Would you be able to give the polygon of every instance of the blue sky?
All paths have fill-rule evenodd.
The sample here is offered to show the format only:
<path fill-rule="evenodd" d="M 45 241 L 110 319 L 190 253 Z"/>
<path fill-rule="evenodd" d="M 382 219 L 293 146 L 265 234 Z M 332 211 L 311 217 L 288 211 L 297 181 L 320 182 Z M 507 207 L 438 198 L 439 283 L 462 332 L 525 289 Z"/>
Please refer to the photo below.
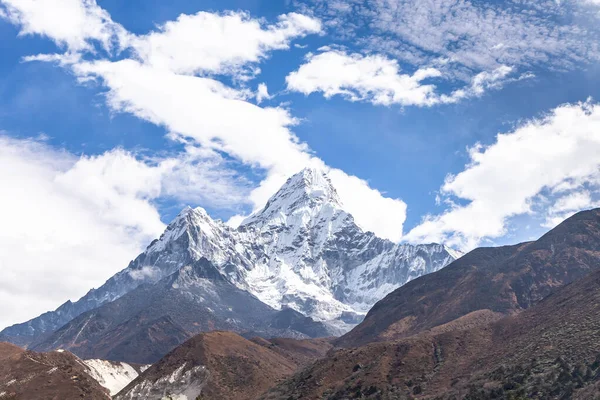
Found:
<path fill-rule="evenodd" d="M 328 170 L 345 204 L 361 226 L 396 241 L 423 242 L 440 241 L 465 250 L 481 245 L 497 245 L 533 239 L 578 210 L 598 206 L 600 175 L 600 62 L 600 6 L 595 0 L 541 1 L 382 0 L 186 1 L 0 0 L 0 167 L 4 197 L 0 213 L 5 229 L 0 247 L 0 267 L 7 272 L 0 299 L 23 295 L 23 302 L 0 325 L 53 308 L 68 298 L 76 298 L 124 267 L 186 204 L 205 207 L 212 216 L 234 224 L 262 205 L 289 175 L 310 164 Z M 269 94 L 258 91 L 264 84 Z"/>

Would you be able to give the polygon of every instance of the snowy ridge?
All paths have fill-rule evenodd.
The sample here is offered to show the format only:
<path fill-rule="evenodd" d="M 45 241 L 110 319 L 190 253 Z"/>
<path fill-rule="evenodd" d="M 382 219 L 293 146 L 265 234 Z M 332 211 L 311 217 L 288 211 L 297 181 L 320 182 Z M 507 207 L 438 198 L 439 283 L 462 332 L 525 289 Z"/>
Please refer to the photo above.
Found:
<path fill-rule="evenodd" d="M 288 307 L 320 321 L 332 321 L 334 325 L 347 329 L 357 322 L 376 302 L 398 287 L 419 276 L 439 270 L 460 256 L 458 252 L 438 244 L 411 245 L 394 243 L 364 231 L 356 225 L 352 216 L 344 208 L 335 189 L 324 172 L 314 168 L 304 170 L 293 176 L 271 198 L 263 209 L 248 218 L 236 229 L 211 218 L 204 209 L 186 207 L 168 226 L 160 238 L 154 241 L 126 268 L 111 278 L 99 289 L 91 291 L 76 303 L 67 302 L 56 311 L 44 314 L 36 319 L 8 328 L 3 333 L 9 337 L 32 338 L 57 329 L 82 313 L 114 300 L 145 283 L 155 283 L 204 257 L 215 265 L 220 275 L 241 289 L 249 292 L 263 302 L 276 309 Z"/>

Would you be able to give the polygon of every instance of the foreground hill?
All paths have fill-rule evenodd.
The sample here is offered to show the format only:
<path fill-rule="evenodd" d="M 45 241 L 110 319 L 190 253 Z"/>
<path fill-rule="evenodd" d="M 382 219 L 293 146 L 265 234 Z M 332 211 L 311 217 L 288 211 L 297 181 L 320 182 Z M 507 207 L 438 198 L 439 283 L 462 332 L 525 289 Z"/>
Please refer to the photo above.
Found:
<path fill-rule="evenodd" d="M 27 351 L 8 343 L 0 343 L 0 398 L 14 400 L 45 399 L 75 399 L 110 400 L 109 390 L 101 386 L 90 374 L 90 370 L 82 360 L 67 352 L 36 353 L 31 351 Z"/>
<path fill-rule="evenodd" d="M 376 341 L 387 340 L 410 336 L 449 322 L 479 310 L 484 310 L 505 315 L 513 314 L 528 308 L 537 303 L 557 288 L 581 278 L 593 271 L 600 269 L 600 208 L 578 213 L 565 221 L 535 242 L 497 248 L 478 248 L 439 271 L 412 281 L 388 295 L 371 309 L 362 323 L 335 343 L 339 346 L 352 347 Z"/>
<path fill-rule="evenodd" d="M 600 374 L 600 271 L 589 276 L 559 289 L 531 308 L 516 315 L 498 319 L 498 315 L 487 311 L 477 311 L 450 323 L 413 336 L 397 340 L 373 343 L 351 349 L 338 349 L 259 398 L 272 400 L 277 399 L 440 399 L 599 399 Z M 481 319 L 498 320 L 487 324 L 481 323 Z"/>
<path fill-rule="evenodd" d="M 310 340 L 274 339 L 270 341 L 259 338 L 250 341 L 234 333 L 215 331 L 198 335 L 178 347 L 143 373 L 118 394 L 114 399 L 161 399 L 166 396 L 177 398 L 196 399 L 199 395 L 201 399 L 237 400 L 254 399 L 278 381 L 292 374 L 299 368 L 323 356 L 332 346 L 327 339 Z"/>

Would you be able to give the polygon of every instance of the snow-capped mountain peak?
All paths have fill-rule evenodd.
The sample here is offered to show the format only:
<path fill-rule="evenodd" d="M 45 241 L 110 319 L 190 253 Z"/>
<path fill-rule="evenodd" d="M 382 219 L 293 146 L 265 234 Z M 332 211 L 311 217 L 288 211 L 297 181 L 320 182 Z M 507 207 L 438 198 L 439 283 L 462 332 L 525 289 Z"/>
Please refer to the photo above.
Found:
<path fill-rule="evenodd" d="M 263 209 L 244 220 L 241 226 L 253 226 L 259 228 L 271 225 L 288 225 L 298 223 L 304 226 L 321 214 L 333 214 L 342 210 L 342 205 L 336 190 L 325 172 L 316 168 L 306 168 L 288 179 L 284 185 L 269 200 Z"/>
<path fill-rule="evenodd" d="M 262 302 L 276 309 L 288 307 L 317 320 L 339 322 L 353 324 L 377 301 L 396 288 L 417 277 L 440 269 L 460 255 L 442 245 L 424 245 L 396 244 L 364 231 L 354 223 L 353 217 L 345 210 L 331 181 L 323 171 L 315 168 L 307 168 L 292 176 L 271 198 L 263 209 L 246 219 L 239 228 L 235 229 L 218 220 L 213 220 L 204 209 L 185 207 L 155 241 L 126 268 L 111 278 L 98 290 L 92 291 L 77 302 L 23 324 L 12 327 L 5 332 L 13 336 L 23 336 L 25 340 L 56 329 L 78 315 L 101 304 L 113 301 L 144 283 L 153 284 L 178 271 L 176 285 L 181 288 L 194 287 L 202 281 L 226 280 L 242 290 L 248 291 Z M 215 267 L 202 268 L 203 257 Z"/>
<path fill-rule="evenodd" d="M 193 252 L 205 247 L 202 242 L 213 242 L 212 245 L 218 245 L 217 241 L 231 229 L 220 221 L 213 220 L 202 207 L 193 208 L 186 206 L 174 219 L 167 227 L 161 237 L 150 245 L 146 251 L 146 253 L 162 252 L 175 241 L 181 241 L 184 235 L 188 242 L 188 249 Z M 198 259 L 201 255 L 193 258 Z"/>
<path fill-rule="evenodd" d="M 330 179 L 327 175 L 324 170 L 312 167 L 306 168 L 289 178 L 285 185 L 284 184 L 277 194 L 288 193 L 294 193 L 297 195 L 304 194 L 309 201 L 328 203 L 342 207 L 341 202 L 335 188 L 332 184 Z"/>

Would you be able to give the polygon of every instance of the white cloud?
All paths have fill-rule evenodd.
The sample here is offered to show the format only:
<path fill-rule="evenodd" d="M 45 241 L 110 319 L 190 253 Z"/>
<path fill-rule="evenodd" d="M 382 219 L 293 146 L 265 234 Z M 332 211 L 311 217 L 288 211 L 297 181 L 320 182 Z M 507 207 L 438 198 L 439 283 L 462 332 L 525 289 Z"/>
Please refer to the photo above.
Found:
<path fill-rule="evenodd" d="M 149 266 L 144 266 L 140 269 L 132 270 L 128 272 L 131 277 L 136 280 L 145 280 L 148 278 L 156 279 L 156 278 L 160 277 L 161 270 L 157 267 Z"/>
<path fill-rule="evenodd" d="M 320 21 L 297 13 L 281 15 L 277 24 L 265 26 L 259 21 L 242 12 L 230 12 L 222 14 L 200 12 L 194 15 L 180 15 L 177 20 L 167 22 L 156 31 L 143 36 L 136 37 L 131 40 L 131 45 L 143 63 L 158 69 L 167 69 L 174 72 L 184 74 L 211 73 L 236 75 L 241 73 L 254 75 L 255 71 L 249 67 L 267 57 L 269 51 L 288 49 L 292 39 L 320 32 L 321 28 Z"/>
<path fill-rule="evenodd" d="M 248 203 L 247 197 L 251 189 L 250 183 L 236 172 L 230 162 L 226 161 L 218 152 L 209 149 L 187 144 L 184 152 L 161 160 L 158 165 L 162 178 L 161 182 L 162 186 L 161 196 L 169 196 L 179 200 L 184 203 L 199 204 L 215 208 L 235 210 Z"/>
<path fill-rule="evenodd" d="M 202 12 L 194 15 L 182 15 L 175 21 L 168 22 L 147 35 L 135 36 L 126 32 L 117 36 L 122 47 L 132 47 L 135 51 L 135 58 L 116 61 L 92 58 L 85 61 L 80 57 L 69 55 L 34 56 L 37 60 L 58 62 L 61 66 L 71 68 L 80 81 L 87 82 L 97 80 L 108 89 L 106 102 L 116 112 L 126 112 L 166 128 L 171 139 L 186 141 L 194 147 L 207 151 L 224 153 L 241 163 L 264 170 L 266 177 L 248 196 L 255 209 L 262 207 L 270 195 L 292 174 L 309 165 L 315 164 L 327 168 L 322 161 L 315 157 L 306 144 L 300 142 L 290 129 L 298 122 L 286 109 L 279 107 L 260 107 L 247 101 L 257 95 L 244 88 L 232 88 L 208 76 L 212 74 L 230 74 L 237 80 L 256 73 L 256 63 L 268 57 L 270 51 L 289 48 L 292 39 L 320 32 L 321 24 L 317 19 L 294 13 L 282 15 L 276 24 L 268 25 L 243 13 L 235 12 L 216 14 Z M 395 240 L 400 240 L 406 207 L 401 200 L 389 199 L 372 189 L 364 181 L 338 173 L 338 186 L 345 185 L 352 190 L 340 187 L 340 192 L 348 193 L 350 210 L 363 227 Z M 180 172 L 176 191 L 163 184 L 162 192 L 172 194 L 182 191 L 190 169 L 174 168 Z M 35 25 L 39 22 L 19 20 L 14 23 Z M 85 7 L 96 7 L 95 3 L 83 1 Z M 87 37 L 80 32 L 73 37 Z M 264 96 L 264 91 L 259 91 L 259 96 Z M 360 208 L 371 209 L 367 213 Z"/>
<path fill-rule="evenodd" d="M 513 71 L 513 67 L 501 66 L 489 72 L 484 71 L 472 77 L 470 84 L 446 94 L 438 92 L 436 85 L 422 82 L 426 80 L 444 77 L 441 71 L 431 67 L 419 69 L 412 74 L 401 74 L 398 62 L 381 55 L 369 55 L 351 54 L 326 47 L 323 52 L 316 55 L 309 54 L 305 63 L 296 71 L 289 74 L 286 79 L 288 89 L 308 95 L 315 92 L 322 92 L 327 99 L 338 94 L 352 101 L 367 101 L 375 105 L 430 106 L 445 103 L 456 103 L 462 100 L 483 95 L 486 90 L 498 88 L 510 80 L 509 76 Z"/>
<path fill-rule="evenodd" d="M 259 105 L 264 99 L 268 100 L 272 98 L 273 97 L 269 94 L 267 85 L 264 83 L 260 83 L 257 88 L 256 97 L 256 101 Z"/>
<path fill-rule="evenodd" d="M 204 147 L 225 152 L 239 159 L 244 163 L 268 169 L 279 167 L 283 159 L 290 165 L 304 165 L 310 157 L 306 152 L 307 146 L 300 143 L 288 128 L 296 122 L 286 109 L 279 108 L 261 108 L 245 100 L 244 93 L 224 85 L 213 79 L 179 74 L 145 65 L 133 60 L 124 60 L 116 62 L 102 61 L 79 64 L 74 67 L 76 72 L 85 77 L 94 76 L 101 77 L 108 90 L 107 98 L 110 106 L 117 111 L 129 112 L 141 118 L 163 126 L 173 133 L 193 140 Z"/>
<path fill-rule="evenodd" d="M 583 61 L 598 60 L 598 28 L 592 24 L 584 26 L 573 17 L 578 10 L 556 1 L 525 1 L 477 2 L 466 0 L 340 0 L 333 2 L 326 0 L 298 0 L 301 10 L 311 10 L 322 18 L 333 34 L 362 44 L 372 50 L 389 53 L 413 65 L 429 64 L 441 58 L 449 61 L 449 67 L 468 69 L 467 75 L 495 69 L 502 65 L 521 67 L 540 65 L 559 67 L 579 67 Z"/>
<path fill-rule="evenodd" d="M 411 75 L 400 73 L 400 69 L 396 61 L 378 55 L 362 56 L 358 54 L 347 54 L 341 51 L 327 51 L 316 55 L 309 54 L 306 63 L 300 66 L 299 70 L 289 74 L 286 79 L 288 89 L 298 91 L 307 95 L 318 91 L 323 92 L 325 97 L 329 98 L 335 95 L 342 95 L 353 101 L 369 101 L 374 104 L 387 105 L 393 104 L 410 105 L 431 105 L 436 101 L 435 86 L 430 84 L 421 84 L 424 79 L 441 77 L 441 72 L 433 68 L 421 69 Z"/>
<path fill-rule="evenodd" d="M 586 209 L 600 207 L 600 201 L 594 201 L 591 193 L 587 190 L 583 190 L 579 191 L 575 191 L 557 199 L 552 206 L 550 206 L 546 212 L 545 220 L 542 226 L 550 229 L 553 228 L 560 223 L 577 212 Z"/>
<path fill-rule="evenodd" d="M 445 103 L 455 103 L 464 99 L 481 96 L 488 90 L 501 88 L 506 83 L 511 80 L 509 76 L 513 71 L 513 67 L 501 66 L 491 71 L 484 71 L 472 77 L 470 84 L 467 87 L 455 90 L 449 95 L 442 94 L 440 97 L 440 102 Z M 521 77 L 529 77 L 529 75 L 524 75 Z"/>
<path fill-rule="evenodd" d="M 386 197 L 378 191 L 370 187 L 367 181 L 358 178 L 354 176 L 349 175 L 338 169 L 333 169 L 328 172 L 333 184 L 336 188 L 341 200 L 354 217 L 356 222 L 363 228 L 371 231 L 382 237 L 395 241 L 399 241 L 403 234 L 403 227 L 406 217 L 407 205 L 403 201 Z"/>
<path fill-rule="evenodd" d="M 533 120 L 510 133 L 498 135 L 496 143 L 486 147 L 478 145 L 469 150 L 470 162 L 461 173 L 448 176 L 440 192 L 452 205 L 443 214 L 426 217 L 422 223 L 407 234 L 406 239 L 413 241 L 446 241 L 464 248 L 472 248 L 485 238 L 498 238 L 507 232 L 507 220 L 514 216 L 534 213 L 535 209 L 543 205 L 544 192 L 560 193 L 562 198 L 554 200 L 557 204 L 542 211 L 547 217 L 547 225 L 557 223 L 556 217 L 564 217 L 567 211 L 572 212 L 598 204 L 582 193 L 575 194 L 585 185 L 592 185 L 597 191 L 600 180 L 600 105 L 589 102 L 583 103 L 562 105 L 543 118 Z"/>
<path fill-rule="evenodd" d="M 78 159 L 67 153 L 56 151 L 36 142 L 13 140 L 0 136 L 0 172 L 2 176 L 2 192 L 11 194 L 0 197 L 0 217 L 3 227 L 0 233 L 0 267 L 3 277 L 0 283 L 0 302 L 13 305 L 4 308 L 0 318 L 0 326 L 30 318 L 57 306 L 69 298 L 77 298 L 125 266 L 150 239 L 161 233 L 163 226 L 157 212 L 145 198 L 158 188 L 159 184 L 145 174 L 142 166 L 118 153 L 110 153 L 103 157 Z M 142 173 L 144 184 L 137 184 L 137 173 Z M 90 168 L 93 164 L 104 168 Z"/>
<path fill-rule="evenodd" d="M 92 50 L 91 40 L 100 41 L 105 49 L 111 49 L 114 36 L 121 36 L 121 40 L 125 40 L 125 30 L 119 25 L 113 22 L 109 14 L 96 4 L 96 0 L 0 0 L 0 16 L 21 27 L 20 35 L 26 35 L 37 34 L 48 37 L 61 46 L 66 46 L 70 51 Z"/>
<path fill-rule="evenodd" d="M 54 309 L 68 298 L 74 300 L 85 294 L 91 287 L 97 287 L 113 274 L 123 268 L 152 240 L 162 233 L 164 225 L 152 200 L 171 195 L 185 201 L 201 196 L 204 204 L 215 204 L 224 208 L 239 203 L 247 190 L 214 156 L 205 155 L 201 158 L 191 150 L 185 156 L 158 160 L 141 160 L 124 150 L 116 149 L 97 156 L 76 157 L 66 152 L 55 150 L 39 141 L 11 139 L 0 135 L 0 173 L 2 177 L 2 192 L 11 194 L 0 198 L 0 218 L 3 228 L 0 234 L 0 266 L 3 276 L 0 286 L 0 301 L 15 305 L 0 315 L 0 326 L 28 319 L 50 309 Z M 180 182 L 181 168 L 190 168 L 184 175 L 192 182 Z M 212 157 L 214 163 L 203 162 Z"/>
<path fill-rule="evenodd" d="M 306 144 L 300 143 L 290 128 L 297 122 L 286 109 L 278 108 L 263 108 L 246 101 L 243 94 L 212 79 L 178 74 L 144 65 L 131 59 L 117 62 L 100 61 L 91 63 L 81 63 L 74 66 L 74 72 L 85 78 L 100 77 L 109 90 L 107 97 L 109 105 L 117 112 L 127 112 L 166 128 L 173 136 L 190 140 L 204 148 L 225 152 L 245 164 L 261 168 L 266 171 L 266 178 L 250 193 L 249 199 L 255 210 L 261 208 L 272 194 L 282 185 L 289 176 L 310 165 L 328 169 L 326 165 L 312 154 Z M 348 176 L 339 171 L 331 177 L 349 211 L 354 215 L 359 226 L 396 241 L 401 238 L 406 206 L 401 200 L 386 198 L 360 179 Z"/>

